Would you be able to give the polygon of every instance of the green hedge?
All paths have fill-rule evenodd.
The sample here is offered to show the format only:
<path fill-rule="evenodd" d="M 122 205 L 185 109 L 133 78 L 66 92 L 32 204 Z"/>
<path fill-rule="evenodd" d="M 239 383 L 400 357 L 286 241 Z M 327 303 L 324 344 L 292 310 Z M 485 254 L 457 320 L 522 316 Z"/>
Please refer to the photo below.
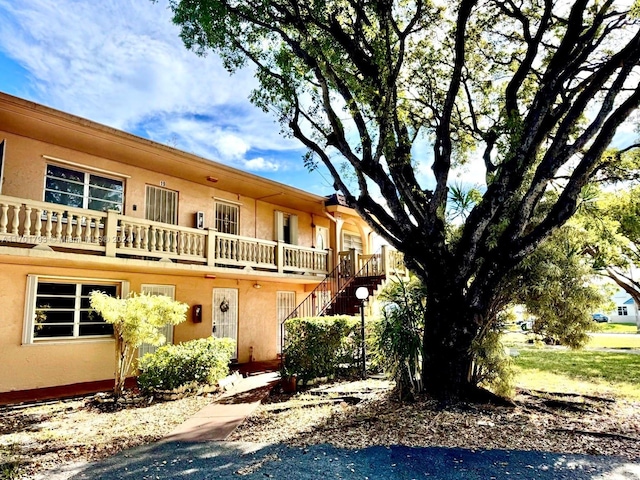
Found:
<path fill-rule="evenodd" d="M 313 379 L 323 377 L 333 377 L 357 372 L 360 364 L 360 319 L 348 316 L 337 316 L 333 317 L 313 317 L 290 319 L 285 325 L 287 339 L 284 351 L 283 375 L 297 375 L 299 380 L 304 384 Z"/>
<path fill-rule="evenodd" d="M 149 353 L 140 358 L 138 364 L 140 372 L 138 379 L 138 385 L 143 392 L 148 393 L 158 390 L 172 390 L 186 385 L 193 384 L 213 385 L 229 374 L 228 366 L 231 358 L 235 351 L 235 341 L 226 338 L 220 339 L 211 337 L 204 339 L 199 339 L 175 345 L 165 345 L 159 348 L 153 353 Z"/>

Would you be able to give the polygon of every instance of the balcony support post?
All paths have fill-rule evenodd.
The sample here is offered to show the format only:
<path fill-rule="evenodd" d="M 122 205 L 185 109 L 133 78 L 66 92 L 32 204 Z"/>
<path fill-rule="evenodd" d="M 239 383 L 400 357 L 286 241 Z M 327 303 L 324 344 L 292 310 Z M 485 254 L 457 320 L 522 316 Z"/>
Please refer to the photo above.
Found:
<path fill-rule="evenodd" d="M 110 257 L 116 257 L 117 242 L 118 240 L 118 219 L 120 215 L 117 210 L 108 210 L 104 230 L 104 236 L 103 240 L 105 248 L 105 256 Z M 124 236 L 125 232 L 124 231 L 120 233 Z"/>
<path fill-rule="evenodd" d="M 278 273 L 283 273 L 284 269 L 284 243 L 280 241 L 277 242 L 276 253 L 276 261 L 277 269 Z"/>
<path fill-rule="evenodd" d="M 206 243 L 206 257 L 208 266 L 214 266 L 216 257 L 215 247 L 216 243 L 216 229 L 212 228 L 208 228 L 208 233 Z"/>

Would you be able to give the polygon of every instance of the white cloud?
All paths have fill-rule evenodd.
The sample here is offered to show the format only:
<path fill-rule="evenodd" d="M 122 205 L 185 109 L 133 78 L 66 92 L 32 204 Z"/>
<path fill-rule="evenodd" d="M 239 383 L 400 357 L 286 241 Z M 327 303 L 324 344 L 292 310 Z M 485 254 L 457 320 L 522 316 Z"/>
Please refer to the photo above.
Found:
<path fill-rule="evenodd" d="M 279 161 L 281 154 L 297 154 L 302 147 L 297 141 L 283 137 L 272 117 L 251 105 L 247 97 L 257 83 L 250 68 L 230 76 L 224 69 L 219 58 L 213 54 L 203 58 L 185 49 L 179 37 L 179 30 L 172 22 L 167 0 L 156 3 L 146 0 L 114 0 L 107 2 L 88 0 L 70 0 L 59 2 L 47 0 L 0 0 L 0 23 L 4 26 L 0 39 L 0 49 L 17 62 L 29 73 L 35 95 L 32 100 L 127 131 L 143 132 L 150 138 L 201 156 L 251 170 L 275 172 L 288 169 Z"/>
<path fill-rule="evenodd" d="M 215 56 L 201 58 L 185 49 L 178 36 L 178 28 L 172 24 L 166 3 L 121 0 L 110 2 L 79 1 L 53 2 L 46 0 L 0 0 L 0 7 L 10 19 L 4 22 L 5 31 L 0 39 L 0 47 L 29 71 L 40 90 L 42 97 L 55 107 L 119 128 L 130 128 L 154 112 L 201 112 L 223 104 L 248 105 L 247 95 L 255 84 L 251 70 L 243 71 L 231 78 Z"/>
<path fill-rule="evenodd" d="M 274 162 L 266 160 L 262 157 L 258 157 L 244 162 L 246 169 L 253 171 L 266 171 L 275 172 L 279 170 L 279 165 Z"/>

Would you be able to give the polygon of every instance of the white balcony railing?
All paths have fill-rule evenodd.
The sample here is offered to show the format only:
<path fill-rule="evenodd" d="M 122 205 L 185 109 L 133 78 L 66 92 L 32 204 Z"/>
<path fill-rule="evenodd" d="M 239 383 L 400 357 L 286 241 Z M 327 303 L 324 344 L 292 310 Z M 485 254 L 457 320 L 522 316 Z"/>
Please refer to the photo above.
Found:
<path fill-rule="evenodd" d="M 100 212 L 0 195 L 0 245 L 47 246 L 54 250 L 80 252 L 84 250 L 101 253 L 109 257 L 132 257 L 176 261 L 232 268 L 251 268 L 282 273 L 299 273 L 328 274 L 329 256 L 327 251 L 241 236 L 166 224 L 122 215 L 115 211 Z"/>

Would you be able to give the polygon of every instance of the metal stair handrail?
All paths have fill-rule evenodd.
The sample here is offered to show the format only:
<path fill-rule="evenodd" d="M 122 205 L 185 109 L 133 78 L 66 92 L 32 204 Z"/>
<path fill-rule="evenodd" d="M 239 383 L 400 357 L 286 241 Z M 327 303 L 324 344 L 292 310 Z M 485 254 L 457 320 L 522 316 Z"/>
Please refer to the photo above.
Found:
<path fill-rule="evenodd" d="M 363 277 L 381 275 L 380 266 L 381 248 L 376 253 L 372 254 L 360 269 L 354 274 L 349 273 L 354 271 L 356 267 L 354 264 L 353 268 L 349 265 L 354 257 L 348 257 L 339 261 L 338 264 L 314 289 L 280 324 L 281 334 L 281 355 L 284 355 L 285 331 L 285 326 L 286 322 L 293 318 L 315 316 L 322 316 L 338 297 L 356 278 Z M 323 302 L 321 297 L 325 297 L 332 292 L 336 292 L 322 303 L 321 308 L 317 308 L 319 302 Z M 334 290 L 326 286 L 330 287 L 335 286 Z M 341 272 L 348 273 L 348 275 L 342 274 Z M 300 310 L 304 312 L 300 316 Z"/>

